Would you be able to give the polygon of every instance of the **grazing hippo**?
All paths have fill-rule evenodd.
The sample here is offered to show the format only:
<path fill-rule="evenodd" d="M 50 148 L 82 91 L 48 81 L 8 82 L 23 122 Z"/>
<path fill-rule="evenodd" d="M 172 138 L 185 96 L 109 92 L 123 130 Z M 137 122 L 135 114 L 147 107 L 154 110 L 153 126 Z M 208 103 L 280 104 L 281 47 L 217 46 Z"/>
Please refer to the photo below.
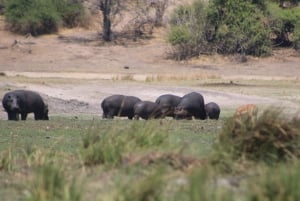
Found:
<path fill-rule="evenodd" d="M 157 103 L 149 101 L 143 101 L 136 103 L 134 106 L 134 115 L 135 119 L 139 119 L 140 117 L 146 120 L 154 118 L 161 118 L 162 116 L 161 108 L 160 107 Z"/>
<path fill-rule="evenodd" d="M 206 104 L 205 105 L 205 109 L 207 117 L 207 118 L 211 119 L 215 119 L 218 120 L 219 118 L 220 113 L 220 109 L 219 105 L 214 102 L 210 102 Z"/>
<path fill-rule="evenodd" d="M 195 118 L 195 119 L 199 119 L 203 120 L 206 119 L 206 115 L 204 103 L 204 99 L 202 95 L 196 92 L 192 92 L 183 96 L 179 104 L 178 105 L 175 109 L 175 118 L 178 119 L 192 119 L 193 115 Z"/>
<path fill-rule="evenodd" d="M 106 98 L 102 101 L 101 105 L 103 112 L 103 118 L 113 119 L 115 115 L 116 116 L 123 117 L 128 117 L 128 119 L 132 119 L 134 116 L 134 110 L 133 108 L 136 103 L 142 100 L 134 96 L 114 95 L 113 95 Z"/>
<path fill-rule="evenodd" d="M 177 106 L 180 102 L 181 101 L 181 97 L 175 95 L 169 94 L 165 94 L 158 97 L 155 102 L 156 103 L 160 105 L 163 117 L 167 116 L 174 117 L 175 117 L 174 111 Z"/>
<path fill-rule="evenodd" d="M 8 120 L 19 120 L 19 114 L 21 114 L 21 120 L 26 120 L 28 113 L 34 113 L 34 119 L 37 120 L 49 120 L 48 113 L 48 108 L 47 104 L 45 104 L 41 96 L 36 92 L 25 90 L 14 90 L 16 91 L 7 92 L 4 96 L 2 100 L 2 104 L 4 108 L 8 115 Z"/>

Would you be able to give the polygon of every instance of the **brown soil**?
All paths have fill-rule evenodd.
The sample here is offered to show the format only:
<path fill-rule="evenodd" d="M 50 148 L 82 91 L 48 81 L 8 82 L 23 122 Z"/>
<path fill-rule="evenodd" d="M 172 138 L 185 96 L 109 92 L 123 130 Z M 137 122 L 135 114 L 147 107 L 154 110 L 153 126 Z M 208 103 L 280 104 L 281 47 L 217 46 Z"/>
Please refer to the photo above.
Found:
<path fill-rule="evenodd" d="M 207 102 L 216 101 L 223 107 L 234 107 L 238 105 L 250 103 L 261 104 L 277 102 L 274 99 L 256 96 L 249 96 L 219 91 L 203 90 L 199 87 L 189 87 L 178 84 L 164 84 L 158 85 L 144 81 L 151 79 L 163 79 L 170 80 L 195 78 L 200 79 L 215 78 L 226 80 L 237 78 L 242 79 L 258 79 L 273 80 L 277 79 L 288 80 L 299 79 L 300 73 L 300 54 L 292 50 L 277 50 L 272 57 L 259 59 L 250 57 L 246 63 L 239 63 L 237 57 L 223 57 L 218 55 L 204 56 L 184 62 L 179 62 L 166 59 L 166 52 L 171 49 L 164 40 L 166 29 L 155 30 L 153 39 L 133 41 L 129 40 L 124 41 L 120 40 L 112 44 L 102 43 L 96 30 L 77 29 L 63 30 L 56 34 L 37 37 L 15 35 L 5 30 L 3 18 L 0 18 L 0 71 L 3 76 L 0 77 L 0 98 L 9 89 L 16 89 L 23 88 L 38 91 L 44 96 L 49 105 L 50 115 L 76 115 L 83 114 L 101 116 L 100 102 L 103 98 L 112 94 L 123 94 L 134 95 L 146 100 L 154 100 L 158 96 L 165 93 L 170 93 L 181 95 L 193 91 L 201 91 Z M 6 114 L 1 111 L 0 118 L 6 120 Z"/>

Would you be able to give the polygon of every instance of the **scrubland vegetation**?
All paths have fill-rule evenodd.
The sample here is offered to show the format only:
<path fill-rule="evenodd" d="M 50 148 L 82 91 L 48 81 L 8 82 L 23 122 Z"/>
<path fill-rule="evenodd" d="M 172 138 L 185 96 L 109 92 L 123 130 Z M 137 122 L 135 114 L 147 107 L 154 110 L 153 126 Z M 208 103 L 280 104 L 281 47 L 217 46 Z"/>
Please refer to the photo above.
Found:
<path fill-rule="evenodd" d="M 0 166 L 1 188 L 0 193 L 2 200 L 68 200 L 72 201 L 89 200 L 229 200 L 282 200 L 288 196 L 292 200 L 298 200 L 299 172 L 299 150 L 300 121 L 299 116 L 290 116 L 282 110 L 275 108 L 270 108 L 255 114 L 245 114 L 241 116 L 223 116 L 220 121 L 209 120 L 175 121 L 170 119 L 146 121 L 73 119 L 54 117 L 48 122 L 42 122 L 29 120 L 25 122 L 1 122 Z"/>
<path fill-rule="evenodd" d="M 114 0 L 116 1 L 100 1 L 94 8 L 102 13 L 103 22 L 98 28 L 102 27 L 102 39 L 106 41 L 112 41 L 122 34 L 114 34 L 114 27 L 120 19 L 127 13 L 130 19 L 124 27 L 123 34 L 128 35 L 127 38 L 135 39 L 147 35 L 151 35 L 154 27 L 162 26 L 170 27 L 167 40 L 173 47 L 169 54 L 170 58 L 179 60 L 186 59 L 204 54 L 211 54 L 216 53 L 228 55 L 229 54 L 235 54 L 259 56 L 268 56 L 272 54 L 272 50 L 277 47 L 287 47 L 299 49 L 300 29 L 300 9 L 298 5 L 299 1 L 287 1 L 265 0 L 260 1 L 226 0 L 227 1 L 214 0 L 208 1 L 196 0 L 191 4 L 181 6 L 175 9 L 171 15 L 166 18 L 170 21 L 163 23 L 163 17 L 168 6 L 168 1 L 148 1 L 144 0 L 126 1 Z M 8 27 L 11 31 L 23 34 L 27 34 L 38 35 L 56 32 L 61 27 L 65 27 L 86 26 L 92 18 L 86 17 L 92 15 L 86 13 L 81 1 L 73 0 L 52 0 L 48 1 L 44 0 L 10 0 L 12 1 L 1 0 L 0 6 L 4 7 L 3 11 Z"/>
<path fill-rule="evenodd" d="M 169 32 L 168 41 L 175 47 L 171 53 L 171 57 L 179 60 L 201 55 L 202 54 L 220 53 L 223 54 L 236 54 L 260 56 L 266 56 L 270 55 L 275 47 L 281 46 L 298 48 L 299 44 L 299 23 L 300 9 L 295 1 L 289 8 L 281 8 L 279 2 L 269 0 L 257 1 L 228 0 L 226 1 L 213 0 L 206 3 L 200 0 L 196 0 L 192 5 L 180 6 L 173 14 L 171 20 L 171 31 Z"/>

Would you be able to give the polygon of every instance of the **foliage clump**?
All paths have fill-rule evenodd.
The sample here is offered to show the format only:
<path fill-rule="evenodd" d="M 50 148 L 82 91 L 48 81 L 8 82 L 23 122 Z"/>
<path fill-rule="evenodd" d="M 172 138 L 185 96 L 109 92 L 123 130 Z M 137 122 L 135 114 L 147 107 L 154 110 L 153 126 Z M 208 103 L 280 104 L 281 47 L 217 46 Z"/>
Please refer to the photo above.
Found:
<path fill-rule="evenodd" d="M 275 46 L 292 46 L 297 49 L 299 49 L 300 33 L 300 8 L 298 7 L 294 7 L 286 9 L 281 9 L 278 5 L 273 3 L 269 3 L 267 7 L 267 11 L 269 16 L 269 24 L 273 34 L 274 34 L 273 38 L 272 38 L 275 44 Z"/>
<path fill-rule="evenodd" d="M 203 54 L 219 53 L 222 54 L 237 54 L 259 56 L 267 56 L 271 54 L 274 47 L 279 46 L 291 46 L 298 47 L 300 35 L 299 26 L 299 17 L 300 11 L 299 7 L 294 7 L 283 9 L 276 3 L 265 0 L 259 1 L 229 0 L 213 0 L 208 3 L 201 0 L 195 0 L 193 4 L 189 5 L 180 6 L 173 14 L 170 21 L 170 31 L 168 35 L 168 40 L 173 46 L 173 51 L 170 55 L 178 60 L 185 59 Z"/>
<path fill-rule="evenodd" d="M 5 8 L 5 18 L 9 29 L 14 32 L 24 34 L 38 35 L 56 32 L 61 25 L 68 27 L 73 27 L 79 25 L 84 18 L 84 12 L 83 8 L 81 4 L 75 0 L 11 0 L 6 3 Z"/>
<path fill-rule="evenodd" d="M 195 56 L 197 56 L 200 52 L 211 51 L 205 49 L 208 48 L 207 43 L 204 32 L 206 23 L 206 14 L 207 12 L 204 4 L 200 1 L 196 1 L 191 5 L 183 5 L 178 8 L 173 14 L 170 21 L 170 31 L 168 35 L 168 42 L 174 47 L 172 55 L 175 59 L 180 60 Z"/>
<path fill-rule="evenodd" d="M 272 164 L 283 161 L 289 161 L 300 157 L 300 118 L 298 117 L 289 118 L 279 109 L 273 108 L 265 110 L 259 117 L 257 114 L 253 115 L 245 114 L 242 116 L 231 118 L 226 124 L 223 131 L 219 136 L 218 141 L 214 147 L 217 152 L 217 162 L 221 161 L 225 158 L 235 161 L 244 159 L 257 162 L 263 162 L 267 164 Z"/>

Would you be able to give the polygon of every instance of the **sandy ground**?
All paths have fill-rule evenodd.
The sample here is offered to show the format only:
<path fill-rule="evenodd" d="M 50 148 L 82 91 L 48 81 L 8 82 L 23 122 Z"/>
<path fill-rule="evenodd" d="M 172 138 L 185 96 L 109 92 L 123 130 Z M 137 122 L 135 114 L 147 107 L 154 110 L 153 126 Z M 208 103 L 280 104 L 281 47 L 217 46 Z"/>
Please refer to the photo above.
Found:
<path fill-rule="evenodd" d="M 166 54 L 171 48 L 165 43 L 164 38 L 166 32 L 164 29 L 156 30 L 152 39 L 135 41 L 119 41 L 113 44 L 108 44 L 101 42 L 97 30 L 87 30 L 83 29 L 63 30 L 56 34 L 38 37 L 20 36 L 7 32 L 4 28 L 3 18 L 0 18 L 0 72 L 6 76 L 0 76 L 0 98 L 8 90 L 25 88 L 30 90 L 39 91 L 49 104 L 50 115 L 86 115 L 101 116 L 100 102 L 108 95 L 115 94 L 135 95 L 145 100 L 154 100 L 161 94 L 170 93 L 181 95 L 193 91 L 201 92 L 204 96 L 206 102 L 213 101 L 217 102 L 223 107 L 234 107 L 246 103 L 266 104 L 275 103 L 279 101 L 267 97 L 255 96 L 250 96 L 219 91 L 204 90 L 199 87 L 188 87 L 177 84 L 155 84 L 144 81 L 151 78 L 182 79 L 188 79 L 192 78 L 199 79 L 215 78 L 227 80 L 238 78 L 243 79 L 262 79 L 271 81 L 277 79 L 283 80 L 300 79 L 300 60 L 299 53 L 291 50 L 277 50 L 272 57 L 259 59 L 249 57 L 247 63 L 241 63 L 234 57 L 224 57 L 216 55 L 210 56 L 203 56 L 189 61 L 181 62 L 166 59 Z M 0 112 L 0 119 L 6 119 L 6 113 Z M 25 81 L 15 82 L 19 78 L 27 78 Z"/>

